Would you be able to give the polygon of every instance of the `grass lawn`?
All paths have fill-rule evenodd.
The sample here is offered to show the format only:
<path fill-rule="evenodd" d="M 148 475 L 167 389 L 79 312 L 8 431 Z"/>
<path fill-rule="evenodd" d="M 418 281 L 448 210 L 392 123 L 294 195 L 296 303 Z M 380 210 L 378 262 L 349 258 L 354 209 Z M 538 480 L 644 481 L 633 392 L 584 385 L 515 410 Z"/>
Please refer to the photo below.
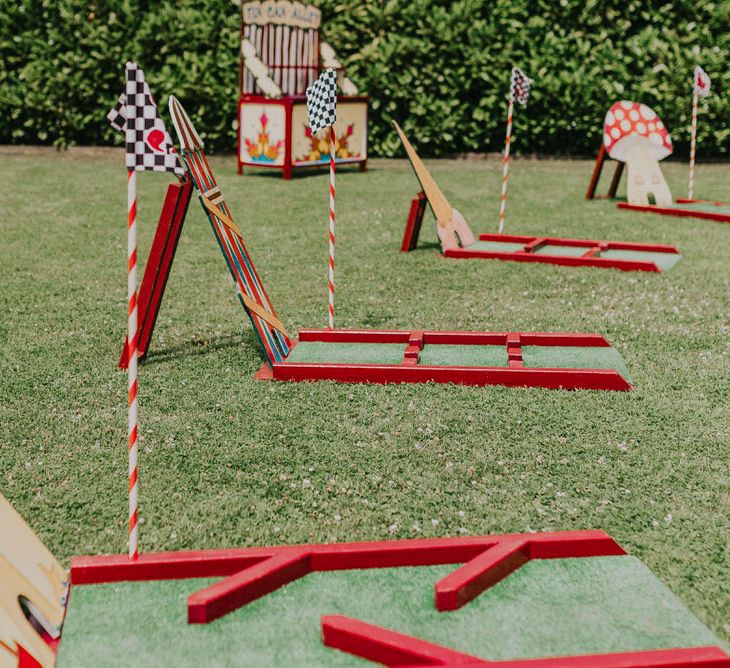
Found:
<path fill-rule="evenodd" d="M 583 200 L 592 165 L 581 161 L 515 161 L 511 172 L 506 232 L 677 244 L 684 257 L 667 275 L 493 261 L 441 259 L 429 212 L 420 249 L 404 256 L 397 251 L 416 181 L 406 161 L 375 161 L 367 175 L 342 170 L 337 181 L 336 322 L 339 327 L 585 331 L 603 333 L 624 356 L 635 385 L 633 393 L 453 387 L 445 385 L 365 386 L 328 383 L 274 384 L 251 379 L 261 363 L 250 326 L 235 296 L 226 266 L 199 204 L 192 201 L 147 364 L 141 368 L 141 550 L 155 550 L 592 528 L 604 529 L 641 560 L 721 638 L 730 639 L 729 401 L 730 225 L 617 210 L 612 202 Z M 4 156 L 1 164 L 0 287 L 0 489 L 58 557 L 126 550 L 126 376 L 116 368 L 126 317 L 126 182 L 122 155 Z M 327 174 L 307 175 L 288 183 L 269 175 L 236 176 L 234 157 L 212 159 L 221 186 L 279 314 L 289 329 L 326 326 Z M 496 231 L 501 165 L 492 162 L 430 162 L 434 176 L 477 233 Z M 140 257 L 146 259 L 168 177 L 145 173 L 140 176 Z M 730 166 L 699 165 L 696 194 L 709 199 L 729 198 Z M 685 195 L 686 165 L 664 166 L 675 195 Z"/>

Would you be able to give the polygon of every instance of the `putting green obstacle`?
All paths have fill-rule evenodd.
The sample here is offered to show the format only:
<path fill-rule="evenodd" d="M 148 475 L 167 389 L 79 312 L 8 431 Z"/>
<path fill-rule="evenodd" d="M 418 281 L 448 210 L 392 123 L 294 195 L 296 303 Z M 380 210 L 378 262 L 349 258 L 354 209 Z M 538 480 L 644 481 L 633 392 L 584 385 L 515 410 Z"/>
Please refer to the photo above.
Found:
<path fill-rule="evenodd" d="M 186 625 L 185 598 L 216 580 L 208 578 L 98 584 L 75 587 L 69 605 L 58 660 L 59 668 L 74 666 L 273 666 L 289 664 L 300 666 L 357 666 L 373 664 L 322 644 L 321 615 L 344 615 L 486 659 L 501 660 L 554 656 L 569 656 L 720 645 L 718 639 L 635 557 L 625 556 L 532 560 L 461 609 L 439 613 L 433 603 L 433 584 L 454 570 L 452 565 L 317 572 L 300 578 L 208 625 Z"/>
<path fill-rule="evenodd" d="M 672 268 L 682 257 L 675 247 L 666 245 L 536 236 L 508 235 L 502 232 L 504 208 L 500 213 L 500 230 L 498 234 L 481 234 L 476 238 L 463 216 L 452 207 L 398 124 L 394 120 L 393 124 L 402 142 L 421 189 L 412 201 L 401 245 L 401 252 L 413 251 L 417 245 L 427 204 L 436 218 L 436 231 L 444 257 L 458 259 L 491 259 L 572 266 L 619 269 L 625 271 L 663 272 Z M 503 188 L 506 177 L 506 171 L 503 177 Z"/>
<path fill-rule="evenodd" d="M 170 99 L 170 111 L 181 145 L 181 156 L 228 265 L 239 298 L 256 332 L 264 363 L 256 375 L 258 379 L 290 381 L 325 380 L 352 383 L 449 383 L 478 386 L 497 385 L 559 389 L 631 390 L 631 383 L 620 355 L 615 352 L 605 354 L 610 342 L 597 334 L 534 332 L 462 332 L 411 330 L 373 330 L 335 329 L 332 309 L 328 330 L 301 330 L 296 338 L 289 337 L 269 298 L 203 151 L 203 142 L 179 101 L 173 95 Z M 548 368 L 540 363 L 541 354 L 532 355 L 532 362 L 524 363 L 522 346 L 576 348 L 576 354 L 555 352 L 546 356 L 555 362 Z M 591 254 L 605 249 L 584 247 L 585 252 Z M 529 241 L 532 251 L 542 244 Z M 585 365 L 576 364 L 581 358 L 590 361 Z M 330 297 L 334 288 L 330 277 Z"/>

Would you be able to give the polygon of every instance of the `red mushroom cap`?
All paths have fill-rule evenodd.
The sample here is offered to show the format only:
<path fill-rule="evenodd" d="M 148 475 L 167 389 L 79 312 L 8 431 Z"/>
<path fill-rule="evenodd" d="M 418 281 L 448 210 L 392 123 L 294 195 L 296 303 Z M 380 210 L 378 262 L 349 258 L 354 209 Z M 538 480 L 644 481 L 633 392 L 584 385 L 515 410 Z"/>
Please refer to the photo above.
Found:
<path fill-rule="evenodd" d="M 650 150 L 653 156 L 659 161 L 672 153 L 671 138 L 665 126 L 654 111 L 646 105 L 628 101 L 620 101 L 613 104 L 607 113 L 604 122 L 604 145 L 609 156 L 617 160 L 625 161 L 628 148 L 638 144 Z"/>

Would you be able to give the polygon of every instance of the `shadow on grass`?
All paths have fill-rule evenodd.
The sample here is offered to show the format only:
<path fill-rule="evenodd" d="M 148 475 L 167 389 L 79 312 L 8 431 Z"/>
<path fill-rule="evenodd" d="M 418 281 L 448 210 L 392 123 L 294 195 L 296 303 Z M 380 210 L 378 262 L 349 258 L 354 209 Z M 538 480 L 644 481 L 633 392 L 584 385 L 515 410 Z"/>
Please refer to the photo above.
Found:
<path fill-rule="evenodd" d="M 144 365 L 162 364 L 175 359 L 204 355 L 220 350 L 224 350 L 238 346 L 252 346 L 258 350 L 258 343 L 252 335 L 235 334 L 202 339 L 193 339 L 189 341 L 150 352 L 144 359 Z"/>

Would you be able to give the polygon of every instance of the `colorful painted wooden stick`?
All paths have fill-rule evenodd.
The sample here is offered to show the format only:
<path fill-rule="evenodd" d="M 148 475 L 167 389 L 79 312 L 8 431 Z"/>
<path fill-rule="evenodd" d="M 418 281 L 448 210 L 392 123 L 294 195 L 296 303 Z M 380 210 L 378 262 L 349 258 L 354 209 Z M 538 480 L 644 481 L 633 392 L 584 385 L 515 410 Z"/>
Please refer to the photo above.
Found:
<path fill-rule="evenodd" d="M 499 233 L 502 234 L 504 229 L 506 202 L 507 184 L 509 166 L 510 148 L 514 102 L 513 95 L 510 93 L 510 97 L 507 116 L 507 125 L 503 164 L 500 206 L 499 221 Z"/>
<path fill-rule="evenodd" d="M 691 137 L 689 171 L 688 190 L 688 199 L 693 199 L 695 165 L 696 147 L 697 114 L 698 112 L 698 94 L 695 88 L 693 93 L 692 106 Z"/>
<path fill-rule="evenodd" d="M 138 357 L 137 292 L 137 265 L 136 212 L 137 205 L 136 184 L 136 172 L 132 169 L 128 169 L 128 227 L 127 234 L 128 276 L 127 286 L 128 306 L 128 324 L 127 331 L 128 353 L 128 458 L 129 508 L 129 559 L 136 559 L 138 555 L 138 389 L 137 366 Z"/>
<path fill-rule="evenodd" d="M 329 259 L 328 282 L 329 296 L 328 307 L 328 327 L 330 330 L 334 329 L 334 255 L 335 233 L 335 168 L 336 146 L 336 138 L 334 126 L 330 126 L 330 184 L 329 207 Z"/>
<path fill-rule="evenodd" d="M 499 233 L 503 234 L 505 215 L 507 182 L 509 167 L 510 150 L 512 126 L 512 122 L 515 100 L 522 106 L 526 105 L 528 98 L 532 80 L 524 74 L 520 68 L 513 67 L 511 71 L 509 102 L 507 117 L 507 125 L 503 163 L 502 184 L 500 204 L 499 225 Z"/>

